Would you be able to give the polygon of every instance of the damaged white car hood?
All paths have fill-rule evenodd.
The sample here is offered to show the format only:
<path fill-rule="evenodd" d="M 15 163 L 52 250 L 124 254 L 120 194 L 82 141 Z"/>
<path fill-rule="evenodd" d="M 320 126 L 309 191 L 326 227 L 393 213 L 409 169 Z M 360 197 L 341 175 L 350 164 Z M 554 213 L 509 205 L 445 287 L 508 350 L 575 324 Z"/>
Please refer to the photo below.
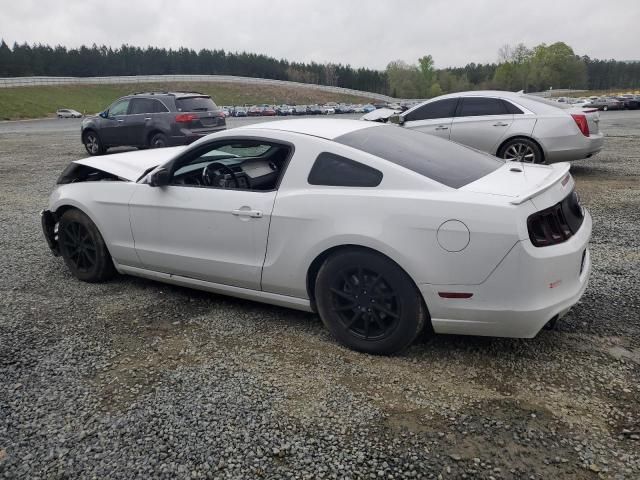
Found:
<path fill-rule="evenodd" d="M 400 114 L 402 110 L 398 110 L 387 108 L 380 108 L 365 114 L 360 118 L 361 120 L 374 121 L 386 120 L 391 116 L 396 114 Z"/>
<path fill-rule="evenodd" d="M 185 146 L 173 147 L 135 151 L 92 157 L 74 161 L 74 163 L 94 168 L 101 171 L 114 175 L 125 180 L 135 182 L 148 170 L 167 162 L 185 150 Z"/>

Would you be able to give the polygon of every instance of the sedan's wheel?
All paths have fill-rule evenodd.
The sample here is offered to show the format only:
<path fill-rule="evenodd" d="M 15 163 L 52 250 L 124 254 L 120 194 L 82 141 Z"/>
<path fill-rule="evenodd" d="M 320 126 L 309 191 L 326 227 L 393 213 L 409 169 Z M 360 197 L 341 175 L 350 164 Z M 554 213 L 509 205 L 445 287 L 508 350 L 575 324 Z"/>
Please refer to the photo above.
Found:
<path fill-rule="evenodd" d="M 537 144 L 530 140 L 525 138 L 518 138 L 511 140 L 501 147 L 498 153 L 498 156 L 508 161 L 515 161 L 527 163 L 543 163 L 543 156 L 541 150 Z"/>
<path fill-rule="evenodd" d="M 58 241 L 61 254 L 67 266 L 75 277 L 85 282 L 98 282 L 107 280 L 114 275 L 115 269 L 110 255 L 102 237 L 94 223 L 83 213 L 76 209 L 72 209 L 65 212 L 59 222 L 58 229 Z"/>
<path fill-rule="evenodd" d="M 84 134 L 83 138 L 85 147 L 87 151 L 90 155 L 99 155 L 103 154 L 105 150 L 97 134 L 97 133 L 90 131 Z"/>
<path fill-rule="evenodd" d="M 153 148 L 161 148 L 166 147 L 168 143 L 165 135 L 161 133 L 155 133 L 151 138 L 150 143 L 150 147 Z"/>
<path fill-rule="evenodd" d="M 606 105 L 604 106 L 603 107 L 603 111 L 608 111 L 608 106 Z"/>
<path fill-rule="evenodd" d="M 423 328 L 425 320 L 425 310 L 419 293 L 406 273 L 390 260 L 380 255 L 362 250 L 345 250 L 329 257 L 320 269 L 316 280 L 315 293 L 319 313 L 326 326 L 341 343 L 352 349 L 374 354 L 391 354 L 402 350 L 410 345 Z"/>

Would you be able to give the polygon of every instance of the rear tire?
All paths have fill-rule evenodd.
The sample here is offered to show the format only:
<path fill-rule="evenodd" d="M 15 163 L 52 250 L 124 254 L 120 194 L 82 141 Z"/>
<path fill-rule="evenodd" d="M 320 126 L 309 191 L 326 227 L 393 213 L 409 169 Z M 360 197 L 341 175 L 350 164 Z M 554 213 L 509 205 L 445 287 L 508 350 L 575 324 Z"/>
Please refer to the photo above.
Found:
<path fill-rule="evenodd" d="M 167 138 L 164 134 L 160 133 L 156 133 L 151 136 L 151 138 L 149 144 L 150 149 L 151 148 L 163 148 L 167 146 L 168 144 Z"/>
<path fill-rule="evenodd" d="M 423 329 L 427 315 L 421 296 L 410 277 L 396 264 L 384 256 L 364 250 L 351 249 L 339 252 L 329 257 L 321 267 L 318 273 L 315 286 L 315 297 L 320 317 L 327 328 L 340 343 L 354 350 L 372 354 L 388 355 L 401 351 L 408 347 Z"/>
<path fill-rule="evenodd" d="M 65 263 L 73 275 L 80 280 L 87 282 L 101 282 L 112 278 L 116 272 L 112 260 L 105 243 L 96 226 L 87 215 L 76 209 L 70 209 L 63 213 L 58 225 L 58 241 L 61 255 Z"/>
<path fill-rule="evenodd" d="M 98 135 L 95 131 L 91 130 L 83 133 L 83 141 L 85 148 L 89 154 L 93 156 L 100 155 L 104 154 L 106 150 L 103 145 Z"/>
<path fill-rule="evenodd" d="M 539 146 L 531 140 L 523 137 L 513 138 L 500 147 L 497 156 L 508 161 L 517 161 L 527 163 L 544 163 L 543 153 Z"/>

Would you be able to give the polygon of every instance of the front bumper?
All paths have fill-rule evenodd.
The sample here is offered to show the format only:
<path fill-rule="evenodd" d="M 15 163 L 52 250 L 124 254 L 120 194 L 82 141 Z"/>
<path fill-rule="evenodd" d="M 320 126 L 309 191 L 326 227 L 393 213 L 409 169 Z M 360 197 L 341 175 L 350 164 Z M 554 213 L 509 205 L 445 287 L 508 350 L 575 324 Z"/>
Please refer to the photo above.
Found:
<path fill-rule="evenodd" d="M 44 236 L 46 241 L 54 256 L 59 256 L 60 253 L 56 235 L 55 227 L 57 222 L 55 215 L 51 211 L 47 210 L 41 210 L 41 223 Z"/>
<path fill-rule="evenodd" d="M 592 226 L 591 216 L 586 212 L 583 224 L 577 234 L 562 244 L 546 247 L 534 247 L 529 240 L 518 242 L 505 257 L 490 276 L 481 285 L 418 285 L 431 314 L 434 332 L 441 333 L 521 338 L 533 338 L 543 326 L 555 317 L 561 317 L 581 298 L 587 286 L 591 268 L 591 259 L 588 247 Z M 472 298 L 462 299 L 440 298 L 439 292 L 468 292 L 473 294 Z"/>

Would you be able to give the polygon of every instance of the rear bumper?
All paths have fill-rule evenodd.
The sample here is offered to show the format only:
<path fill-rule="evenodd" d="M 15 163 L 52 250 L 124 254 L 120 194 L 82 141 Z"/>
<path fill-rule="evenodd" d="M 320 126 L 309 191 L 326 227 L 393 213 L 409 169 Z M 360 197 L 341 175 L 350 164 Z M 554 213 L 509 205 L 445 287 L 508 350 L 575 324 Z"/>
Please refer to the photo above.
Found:
<path fill-rule="evenodd" d="M 585 159 L 590 157 L 600 152 L 604 145 L 604 136 L 601 132 L 596 134 L 591 134 L 588 138 L 582 135 L 571 138 L 566 137 L 557 142 L 552 141 L 546 142 L 546 159 L 547 163 L 553 163 Z"/>
<path fill-rule="evenodd" d="M 418 285 L 430 312 L 434 331 L 440 333 L 522 338 L 533 338 L 544 325 L 556 316 L 561 317 L 580 299 L 586 289 L 591 269 L 591 260 L 588 248 L 592 225 L 591 217 L 587 212 L 581 229 L 570 239 L 562 244 L 548 247 L 534 247 L 529 240 L 518 242 L 505 257 L 486 281 L 479 285 Z M 474 294 L 471 298 L 441 298 L 438 292 L 466 292 Z"/>
<path fill-rule="evenodd" d="M 214 128 L 205 130 L 194 131 L 188 130 L 184 130 L 181 135 L 170 136 L 169 140 L 170 146 L 174 146 L 187 145 L 201 138 L 211 134 L 216 133 L 220 131 L 226 130 L 226 125 L 225 125 Z"/>

